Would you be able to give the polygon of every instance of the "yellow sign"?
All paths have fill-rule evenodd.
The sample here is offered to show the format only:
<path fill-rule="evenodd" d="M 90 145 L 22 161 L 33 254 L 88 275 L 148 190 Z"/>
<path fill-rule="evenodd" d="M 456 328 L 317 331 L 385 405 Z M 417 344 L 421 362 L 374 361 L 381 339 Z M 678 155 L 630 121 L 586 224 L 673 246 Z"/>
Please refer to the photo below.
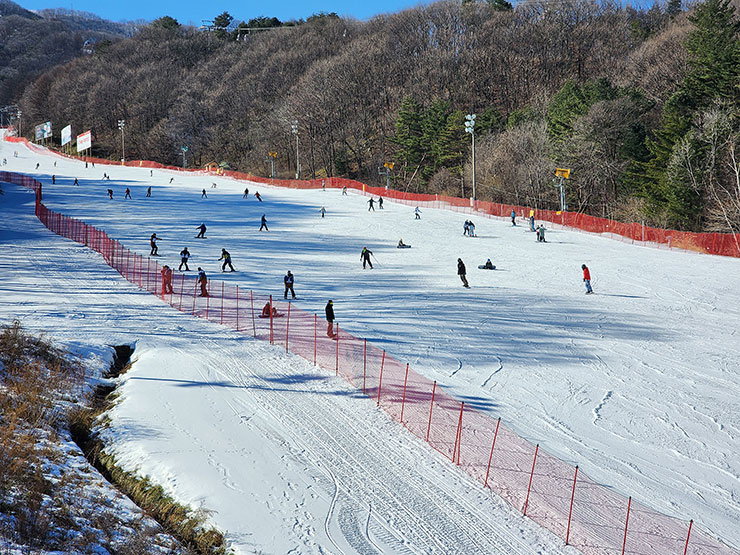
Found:
<path fill-rule="evenodd" d="M 385 164 L 384 162 L 384 167 L 389 168 L 387 169 L 392 170 L 394 166 L 394 163 L 392 162 L 386 162 Z"/>
<path fill-rule="evenodd" d="M 271 157 L 276 158 L 277 156 L 277 152 L 268 152 L 268 155 Z"/>
<path fill-rule="evenodd" d="M 555 173 L 556 177 L 563 177 L 561 178 L 569 179 L 570 172 L 571 170 L 570 169 L 560 168 L 556 168 Z"/>

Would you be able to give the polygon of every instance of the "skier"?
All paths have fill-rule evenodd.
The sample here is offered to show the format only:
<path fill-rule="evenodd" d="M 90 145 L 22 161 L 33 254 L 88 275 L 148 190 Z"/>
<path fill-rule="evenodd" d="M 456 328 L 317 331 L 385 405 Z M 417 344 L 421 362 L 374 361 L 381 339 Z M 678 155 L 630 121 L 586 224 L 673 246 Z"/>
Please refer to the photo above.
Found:
<path fill-rule="evenodd" d="M 230 267 L 230 271 L 233 272 L 235 271 L 231 262 L 231 258 L 230 254 L 226 249 L 222 248 L 221 258 L 217 259 L 220 261 L 220 260 L 224 260 L 222 267 L 222 272 L 225 272 L 225 269 L 227 265 Z"/>
<path fill-rule="evenodd" d="M 460 278 L 462 282 L 464 287 L 469 288 L 469 286 L 468 282 L 466 278 L 466 269 L 464 264 L 461 258 L 458 258 L 458 269 L 457 271 Z"/>
<path fill-rule="evenodd" d="M 383 199 L 381 195 L 378 200 L 379 209 L 383 210 Z"/>
<path fill-rule="evenodd" d="M 255 196 L 259 202 L 263 202 L 262 201 L 261 197 L 258 191 L 256 191 L 255 194 Z"/>
<path fill-rule="evenodd" d="M 546 242 L 545 237 L 545 230 L 544 226 L 541 223 L 540 225 L 537 229 L 536 234 L 537 232 L 537 241 L 540 242 Z"/>
<path fill-rule="evenodd" d="M 516 214 L 515 210 L 512 210 L 511 215 L 512 226 L 516 226 Z"/>
<path fill-rule="evenodd" d="M 180 253 L 181 258 L 181 262 L 178 268 L 178 271 L 182 271 L 182 267 L 184 264 L 185 268 L 185 271 L 190 271 L 188 265 L 188 260 L 191 255 L 187 247 L 184 247 L 182 251 Z"/>
<path fill-rule="evenodd" d="M 200 284 L 201 292 L 199 296 L 208 298 L 209 294 L 206 287 L 207 287 L 208 278 L 204 270 L 200 267 L 198 267 L 198 274 L 197 283 Z"/>
<path fill-rule="evenodd" d="M 260 225 L 259 231 L 263 231 L 263 227 L 265 231 L 269 231 L 266 221 L 266 216 L 264 213 L 261 218 L 261 227 Z"/>
<path fill-rule="evenodd" d="M 325 179 L 322 179 L 322 191 L 325 191 L 326 185 Z"/>
<path fill-rule="evenodd" d="M 288 292 L 290 291 L 294 300 L 296 297 L 296 295 L 293 288 L 294 284 L 294 277 L 290 269 L 284 277 L 284 286 L 285 284 L 284 298 L 287 299 Z"/>
<path fill-rule="evenodd" d="M 172 183 L 174 179 L 174 177 L 171 177 L 169 181 L 169 184 L 173 184 Z"/>
<path fill-rule="evenodd" d="M 472 221 L 468 221 L 468 235 L 471 237 L 475 237 L 475 226 L 473 222 Z"/>
<path fill-rule="evenodd" d="M 150 169 L 150 177 L 153 177 L 153 170 Z"/>
<path fill-rule="evenodd" d="M 86 160 L 85 165 L 86 170 L 88 167 L 88 163 Z"/>
<path fill-rule="evenodd" d="M 584 263 L 581 267 L 583 271 L 583 280 L 585 284 L 586 290 L 586 294 L 592 294 L 593 290 L 590 284 L 591 277 L 590 272 L 588 268 Z"/>
<path fill-rule="evenodd" d="M 420 212 L 421 214 L 419 207 L 417 206 L 414 211 L 415 217 L 415 219 L 421 219 L 420 216 Z"/>
<path fill-rule="evenodd" d="M 333 301 L 329 300 L 325 308 L 326 319 L 328 323 L 327 334 L 330 338 L 334 338 L 335 336 L 333 327 L 333 323 L 335 318 L 333 307 Z"/>
<path fill-rule="evenodd" d="M 347 195 L 347 188 L 345 185 L 342 190 L 342 195 L 345 196 Z"/>
<path fill-rule="evenodd" d="M 52 184 L 55 184 L 55 175 L 52 175 Z"/>
<path fill-rule="evenodd" d="M 374 206 L 374 202 L 375 202 L 373 198 L 370 198 L 368 202 L 369 204 L 368 212 L 369 210 L 375 211 Z"/>
<path fill-rule="evenodd" d="M 150 185 L 147 189 L 146 197 L 151 197 L 151 187 Z"/>
<path fill-rule="evenodd" d="M 533 215 L 531 215 L 529 219 L 530 229 L 533 233 L 534 232 L 536 231 L 535 226 L 535 220 Z"/>
<path fill-rule="evenodd" d="M 125 193 L 125 197 L 123 198 L 127 199 L 126 198 L 130 199 L 132 198 L 131 195 L 130 190 L 127 186 Z"/>
<path fill-rule="evenodd" d="M 363 265 L 363 269 L 366 269 L 366 264 L 369 264 L 371 270 L 373 267 L 370 257 L 373 253 L 368 249 L 364 246 L 361 253 L 361 260 Z"/>
<path fill-rule="evenodd" d="M 196 238 L 206 238 L 205 236 L 206 230 L 206 226 L 203 222 L 201 225 L 196 228 L 197 229 L 199 229 L 199 232 Z"/>
<path fill-rule="evenodd" d="M 113 190 L 111 189 L 107 189 L 107 192 L 109 196 L 109 199 L 113 199 Z"/>
<path fill-rule="evenodd" d="M 320 208 L 321 217 L 324 218 L 325 216 L 326 210 L 324 206 L 322 206 L 321 210 Z"/>
<path fill-rule="evenodd" d="M 202 192 L 201 198 L 207 198 L 206 189 L 204 188 L 203 187 Z"/>
<path fill-rule="evenodd" d="M 172 269 L 168 265 L 164 265 L 161 271 L 162 277 L 162 294 L 163 296 L 168 293 L 173 293 L 172 280 Z"/>
<path fill-rule="evenodd" d="M 248 188 L 245 188 L 243 196 L 243 198 L 248 198 L 249 190 Z"/>
<path fill-rule="evenodd" d="M 36 166 L 37 171 L 39 169 L 39 165 L 41 164 L 37 163 Z"/>
<path fill-rule="evenodd" d="M 465 220 L 464 225 L 464 230 L 463 235 L 465 236 L 469 235 L 469 224 L 468 220 Z"/>
<path fill-rule="evenodd" d="M 150 256 L 159 256 L 158 253 L 158 247 L 156 243 L 156 242 L 159 238 L 156 235 L 156 233 L 153 233 L 150 238 L 150 243 L 151 249 Z"/>

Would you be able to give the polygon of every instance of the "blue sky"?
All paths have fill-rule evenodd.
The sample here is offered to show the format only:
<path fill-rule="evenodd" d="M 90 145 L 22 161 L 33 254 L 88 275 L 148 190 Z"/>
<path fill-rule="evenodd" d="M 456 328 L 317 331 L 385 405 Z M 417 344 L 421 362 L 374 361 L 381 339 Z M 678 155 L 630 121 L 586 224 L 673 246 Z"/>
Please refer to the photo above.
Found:
<path fill-rule="evenodd" d="M 167 15 L 176 18 L 180 23 L 200 25 L 202 20 L 210 20 L 226 10 L 238 21 L 260 16 L 276 17 L 283 21 L 292 19 L 305 18 L 316 12 L 335 12 L 341 15 L 364 19 L 383 13 L 394 12 L 424 3 L 418 0 L 377 0 L 373 1 L 307 0 L 284 0 L 276 4 L 269 3 L 228 0 L 213 3 L 193 0 L 168 0 L 162 1 L 140 0 L 128 0 L 120 2 L 93 0 L 15 0 L 18 4 L 27 9 L 34 10 L 49 8 L 64 8 L 93 13 L 109 20 L 118 21 L 143 19 L 150 20 Z"/>

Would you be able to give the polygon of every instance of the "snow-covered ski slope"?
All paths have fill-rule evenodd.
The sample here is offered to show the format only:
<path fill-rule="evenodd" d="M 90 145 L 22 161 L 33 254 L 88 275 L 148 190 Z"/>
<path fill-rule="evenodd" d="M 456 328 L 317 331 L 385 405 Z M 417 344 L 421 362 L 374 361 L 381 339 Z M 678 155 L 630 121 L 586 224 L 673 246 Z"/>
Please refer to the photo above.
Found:
<path fill-rule="evenodd" d="M 281 294 L 284 271 L 294 271 L 300 307 L 319 312 L 332 297 L 341 327 L 378 345 L 470 404 L 501 418 L 524 436 L 579 467 L 595 479 L 658 510 L 696 522 L 734 545 L 740 544 L 738 500 L 738 350 L 738 260 L 631 246 L 580 232 L 550 231 L 547 244 L 537 244 L 532 233 L 504 222 L 474 217 L 479 238 L 462 237 L 464 215 L 423 209 L 422 220 L 414 220 L 412 208 L 386 202 L 384 211 L 368 212 L 366 198 L 352 193 L 284 190 L 210 177 L 153 170 L 107 166 L 87 169 L 79 162 L 35 154 L 18 145 L 3 144 L 0 156 L 8 159 L 7 169 L 32 174 L 45 183 L 43 200 L 49 207 L 102 228 L 134 250 L 147 254 L 151 232 L 159 234 L 162 262 L 177 266 L 179 249 L 187 245 L 194 254 L 190 267 L 202 266 L 215 278 L 221 247 L 231 251 L 238 273 L 223 276 L 248 288 Z M 130 431 L 167 420 L 160 412 L 168 405 L 172 422 L 191 414 L 200 420 L 203 415 L 191 407 L 206 396 L 202 387 L 191 387 L 184 407 L 170 402 L 152 405 L 153 378 L 135 383 L 130 377 L 111 433 L 119 432 L 123 442 L 117 452 L 190 500 L 203 498 L 213 509 L 207 479 L 186 480 L 191 463 L 161 449 L 161 441 Z M 167 391 L 188 389 L 178 375 L 194 356 L 214 356 L 202 342 L 178 356 L 157 343 L 181 340 L 184 329 L 207 329 L 215 352 L 230 352 L 234 335 L 204 322 L 192 323 L 147 300 L 179 323 L 171 338 L 157 319 L 153 335 L 141 327 L 140 357 L 150 348 L 153 362 L 149 370 L 137 362 L 134 371 L 168 376 Z M 249 361 L 261 368 L 279 367 L 286 377 L 254 388 L 242 383 L 228 373 L 235 400 L 281 389 L 289 381 L 291 392 L 333 389 L 345 387 L 305 370 L 305 362 L 275 354 L 271 347 L 250 345 L 261 352 Z M 234 467 L 221 461 L 229 450 L 236 466 L 250 450 L 239 440 L 232 451 L 214 442 L 202 466 L 230 475 Z M 367 418 L 372 407 L 348 394 L 329 398 L 351 399 L 351 405 L 322 411 L 324 421 Z M 580 278 L 580 263 L 590 266 L 596 295 L 585 297 Z M 369 246 L 378 261 L 374 270 L 362 270 L 358 256 L 362 246 Z M 456 275 L 457 256 L 466 261 L 471 289 L 464 291 Z M 325 536 L 348 538 L 348 534 L 330 533 L 342 518 L 326 516 Z M 396 433 L 378 423 L 377 441 L 393 443 Z M 115 300 L 102 296 L 112 307 L 110 333 L 119 333 Z M 206 242 L 193 239 L 202 220 L 210 227 Z M 489 256 L 498 267 L 494 272 L 475 269 Z M 229 431 L 227 415 L 213 418 L 214 427 Z M 270 232 L 257 232 L 261 214 L 266 213 Z M 401 250 L 394 248 L 400 236 L 414 248 Z M 276 532 L 282 542 L 296 539 L 287 532 Z M 132 188 L 133 200 L 122 200 L 126 186 Z M 266 202 L 258 203 L 251 195 L 258 189 Z M 116 192 L 111 202 L 104 193 L 109 186 Z M 250 198 L 241 199 L 244 186 L 250 187 Z M 254 543 L 272 552 L 268 541 Z M 320 218 L 320 206 L 326 206 L 327 218 Z M 104 171 L 111 175 L 111 181 L 100 181 Z M 202 449 L 209 435 L 195 442 Z M 143 198 L 151 184 L 153 198 Z M 316 522 L 306 525 L 317 535 Z M 455 471 L 442 469 L 449 480 Z M 200 199 L 204 186 L 210 198 Z M 161 357 L 176 361 L 165 366 Z M 77 176 L 81 187 L 70 185 Z"/>

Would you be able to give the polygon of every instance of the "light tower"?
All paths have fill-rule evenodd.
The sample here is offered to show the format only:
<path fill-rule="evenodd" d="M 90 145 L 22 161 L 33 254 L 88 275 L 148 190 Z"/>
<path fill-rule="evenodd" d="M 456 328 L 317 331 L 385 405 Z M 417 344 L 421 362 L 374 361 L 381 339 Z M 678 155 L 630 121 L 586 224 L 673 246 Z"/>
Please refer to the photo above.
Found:
<path fill-rule="evenodd" d="M 472 140 L 472 171 L 473 193 L 473 201 L 477 200 L 476 199 L 476 175 L 475 152 L 475 122 L 476 114 L 469 114 L 465 116 L 465 131 L 471 134 Z"/>

